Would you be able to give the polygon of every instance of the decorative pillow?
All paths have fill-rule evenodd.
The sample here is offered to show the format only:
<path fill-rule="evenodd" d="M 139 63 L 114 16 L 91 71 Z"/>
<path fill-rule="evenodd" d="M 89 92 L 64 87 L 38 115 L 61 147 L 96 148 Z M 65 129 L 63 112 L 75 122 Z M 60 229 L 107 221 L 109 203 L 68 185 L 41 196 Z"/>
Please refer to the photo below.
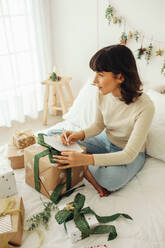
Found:
<path fill-rule="evenodd" d="M 96 96 L 98 89 L 98 88 L 92 85 L 92 79 L 88 79 L 87 83 L 85 85 L 80 91 L 72 106 L 69 111 L 69 112 L 64 115 L 63 116 L 64 119 L 83 129 L 84 128 L 88 127 L 94 120 L 95 115 L 96 111 Z"/>
<path fill-rule="evenodd" d="M 153 90 L 148 90 L 147 94 L 149 95 L 155 106 L 155 114 L 147 137 L 146 148 L 147 154 L 152 157 L 165 161 L 165 94 L 161 94 Z"/>

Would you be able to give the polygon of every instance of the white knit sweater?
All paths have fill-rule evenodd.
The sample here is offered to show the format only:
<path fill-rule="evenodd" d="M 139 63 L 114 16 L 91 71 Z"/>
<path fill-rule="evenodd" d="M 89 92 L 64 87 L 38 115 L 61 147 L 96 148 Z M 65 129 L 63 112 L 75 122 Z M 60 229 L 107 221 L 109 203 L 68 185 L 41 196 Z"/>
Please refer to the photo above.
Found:
<path fill-rule="evenodd" d="M 115 165 L 127 164 L 134 160 L 138 153 L 145 150 L 145 143 L 148 131 L 152 121 L 154 113 L 154 105 L 149 96 L 144 93 L 138 98 L 135 102 L 128 105 L 124 102 L 119 99 L 119 97 L 115 97 L 110 93 L 106 95 L 101 95 L 98 91 L 98 94 L 96 98 L 97 110 L 95 121 L 92 125 L 84 130 L 85 134 L 85 139 L 99 134 L 105 127 L 106 132 L 111 142 L 117 146 L 124 149 L 122 151 L 110 153 L 102 154 L 93 154 L 94 160 L 96 166 Z"/>

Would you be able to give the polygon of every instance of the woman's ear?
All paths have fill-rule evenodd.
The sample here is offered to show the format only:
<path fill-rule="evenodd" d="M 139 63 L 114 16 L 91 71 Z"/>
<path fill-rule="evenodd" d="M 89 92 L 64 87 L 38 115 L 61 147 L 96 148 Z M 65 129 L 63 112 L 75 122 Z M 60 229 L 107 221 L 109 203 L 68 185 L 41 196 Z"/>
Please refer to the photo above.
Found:
<path fill-rule="evenodd" d="M 118 81 L 119 79 L 119 84 L 120 84 L 124 81 L 124 77 L 120 72 L 117 76 Z"/>

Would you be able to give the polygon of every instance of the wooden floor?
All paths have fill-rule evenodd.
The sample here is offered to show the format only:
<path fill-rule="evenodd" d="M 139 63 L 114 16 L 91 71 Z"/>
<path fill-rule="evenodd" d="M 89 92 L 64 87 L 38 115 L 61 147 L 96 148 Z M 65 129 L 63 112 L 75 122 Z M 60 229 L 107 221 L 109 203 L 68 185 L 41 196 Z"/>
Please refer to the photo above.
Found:
<path fill-rule="evenodd" d="M 0 146 L 4 144 L 8 143 L 8 142 L 12 136 L 13 133 L 15 129 L 23 130 L 26 129 L 32 129 L 33 131 L 34 132 L 45 129 L 54 125 L 59 122 L 63 120 L 61 115 L 55 116 L 48 114 L 47 125 L 45 126 L 42 125 L 42 117 L 43 113 L 41 111 L 37 119 L 26 118 L 24 123 L 22 123 L 14 121 L 12 123 L 12 127 L 0 127 Z"/>

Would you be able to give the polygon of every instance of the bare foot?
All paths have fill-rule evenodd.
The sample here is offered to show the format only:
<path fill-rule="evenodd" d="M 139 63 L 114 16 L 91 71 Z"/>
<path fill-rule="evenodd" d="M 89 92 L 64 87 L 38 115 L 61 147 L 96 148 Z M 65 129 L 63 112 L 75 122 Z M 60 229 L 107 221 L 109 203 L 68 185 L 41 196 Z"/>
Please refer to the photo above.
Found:
<path fill-rule="evenodd" d="M 111 192 L 107 190 L 98 184 L 97 182 L 93 177 L 88 168 L 87 166 L 84 171 L 84 175 L 86 179 L 90 182 L 99 193 L 100 197 L 104 197 L 105 195 L 105 197 L 110 195 L 111 193 Z"/>

